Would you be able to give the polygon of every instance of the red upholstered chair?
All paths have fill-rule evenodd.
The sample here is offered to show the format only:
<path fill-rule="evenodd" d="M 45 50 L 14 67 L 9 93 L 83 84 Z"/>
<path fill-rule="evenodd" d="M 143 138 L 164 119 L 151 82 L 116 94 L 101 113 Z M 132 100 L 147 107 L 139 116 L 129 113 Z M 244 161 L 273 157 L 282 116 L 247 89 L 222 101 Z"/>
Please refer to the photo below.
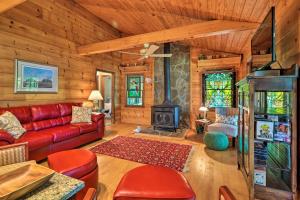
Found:
<path fill-rule="evenodd" d="M 97 188 L 98 184 L 98 170 L 97 159 L 96 155 L 92 152 L 88 150 L 84 149 L 75 149 L 73 150 L 63 151 L 52 154 L 48 156 L 48 163 L 49 167 L 55 171 L 74 178 L 79 179 L 85 182 L 85 188 L 78 193 L 77 192 L 76 199 L 81 200 L 84 196 L 89 188 Z"/>
<path fill-rule="evenodd" d="M 121 180 L 114 194 L 114 200 L 151 200 L 155 199 L 166 200 L 195 200 L 196 198 L 195 194 L 187 181 L 183 175 L 175 170 L 165 167 L 156 166 L 148 165 L 143 165 L 145 166 L 138 167 L 126 173 Z"/>
<path fill-rule="evenodd" d="M 228 188 L 227 186 L 221 186 L 219 189 L 219 200 L 236 200 L 236 199 Z"/>

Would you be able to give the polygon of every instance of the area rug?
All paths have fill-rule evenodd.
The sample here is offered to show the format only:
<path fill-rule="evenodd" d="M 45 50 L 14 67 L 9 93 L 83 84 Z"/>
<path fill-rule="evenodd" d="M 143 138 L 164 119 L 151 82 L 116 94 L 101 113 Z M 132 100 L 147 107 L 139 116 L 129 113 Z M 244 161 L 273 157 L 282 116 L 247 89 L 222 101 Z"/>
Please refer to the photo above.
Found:
<path fill-rule="evenodd" d="M 118 136 L 108 141 L 100 144 L 90 149 L 92 152 L 106 155 L 114 157 L 137 162 L 145 164 L 157 165 L 172 168 L 176 170 L 184 172 L 188 171 L 188 163 L 192 154 L 193 145 L 179 144 L 138 138 L 121 136 Z"/>
<path fill-rule="evenodd" d="M 179 128 L 175 131 L 160 130 L 156 129 L 155 131 L 152 127 L 145 127 L 147 128 L 142 128 L 140 132 L 141 133 L 134 133 L 138 135 L 139 134 L 146 134 L 151 135 L 162 136 L 171 137 L 184 138 L 186 131 L 188 131 L 188 129 L 184 128 Z"/>

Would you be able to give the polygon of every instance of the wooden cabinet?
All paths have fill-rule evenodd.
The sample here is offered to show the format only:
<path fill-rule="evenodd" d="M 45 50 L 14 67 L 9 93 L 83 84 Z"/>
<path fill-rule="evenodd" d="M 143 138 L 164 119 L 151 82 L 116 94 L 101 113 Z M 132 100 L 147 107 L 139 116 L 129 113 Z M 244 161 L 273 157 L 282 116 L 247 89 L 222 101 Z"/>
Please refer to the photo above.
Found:
<path fill-rule="evenodd" d="M 255 74 L 251 74 L 237 84 L 238 88 L 239 128 L 237 151 L 238 157 L 238 166 L 244 176 L 249 188 L 249 200 L 258 199 L 275 200 L 279 199 L 283 200 L 288 199 L 296 200 L 297 192 L 297 88 L 298 66 L 293 66 L 292 70 L 280 72 L 281 76 L 255 76 Z"/>

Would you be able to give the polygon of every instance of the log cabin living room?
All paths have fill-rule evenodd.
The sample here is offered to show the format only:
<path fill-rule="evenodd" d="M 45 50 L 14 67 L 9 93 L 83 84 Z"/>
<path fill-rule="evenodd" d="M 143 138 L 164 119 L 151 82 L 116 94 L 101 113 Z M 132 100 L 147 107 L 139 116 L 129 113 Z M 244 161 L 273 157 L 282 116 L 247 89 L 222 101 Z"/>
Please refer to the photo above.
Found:
<path fill-rule="evenodd" d="M 300 153 L 298 133 L 299 113 L 298 100 L 300 52 L 300 0 L 88 0 L 0 0 L 0 200 L 26 199 L 37 200 L 58 200 L 65 199 L 88 200 L 209 200 L 300 200 L 298 193 L 299 170 L 298 152 Z"/>

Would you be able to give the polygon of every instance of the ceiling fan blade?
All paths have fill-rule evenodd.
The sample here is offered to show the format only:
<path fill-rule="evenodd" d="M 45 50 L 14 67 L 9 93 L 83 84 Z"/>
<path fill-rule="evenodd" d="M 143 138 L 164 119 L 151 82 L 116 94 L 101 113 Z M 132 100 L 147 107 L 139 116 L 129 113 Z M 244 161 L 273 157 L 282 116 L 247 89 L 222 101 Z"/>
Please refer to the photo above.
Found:
<path fill-rule="evenodd" d="M 145 56 L 143 56 L 139 58 L 138 61 L 145 59 Z"/>
<path fill-rule="evenodd" d="M 159 46 L 155 45 L 150 45 L 150 46 L 146 51 L 145 55 L 150 55 L 154 53 L 158 48 L 159 50 Z"/>
<path fill-rule="evenodd" d="M 119 51 L 119 53 L 127 54 L 134 55 L 142 55 L 139 53 L 129 52 L 123 51 Z"/>
<path fill-rule="evenodd" d="M 170 57 L 173 55 L 171 54 L 154 54 L 150 55 L 150 57 Z"/>

